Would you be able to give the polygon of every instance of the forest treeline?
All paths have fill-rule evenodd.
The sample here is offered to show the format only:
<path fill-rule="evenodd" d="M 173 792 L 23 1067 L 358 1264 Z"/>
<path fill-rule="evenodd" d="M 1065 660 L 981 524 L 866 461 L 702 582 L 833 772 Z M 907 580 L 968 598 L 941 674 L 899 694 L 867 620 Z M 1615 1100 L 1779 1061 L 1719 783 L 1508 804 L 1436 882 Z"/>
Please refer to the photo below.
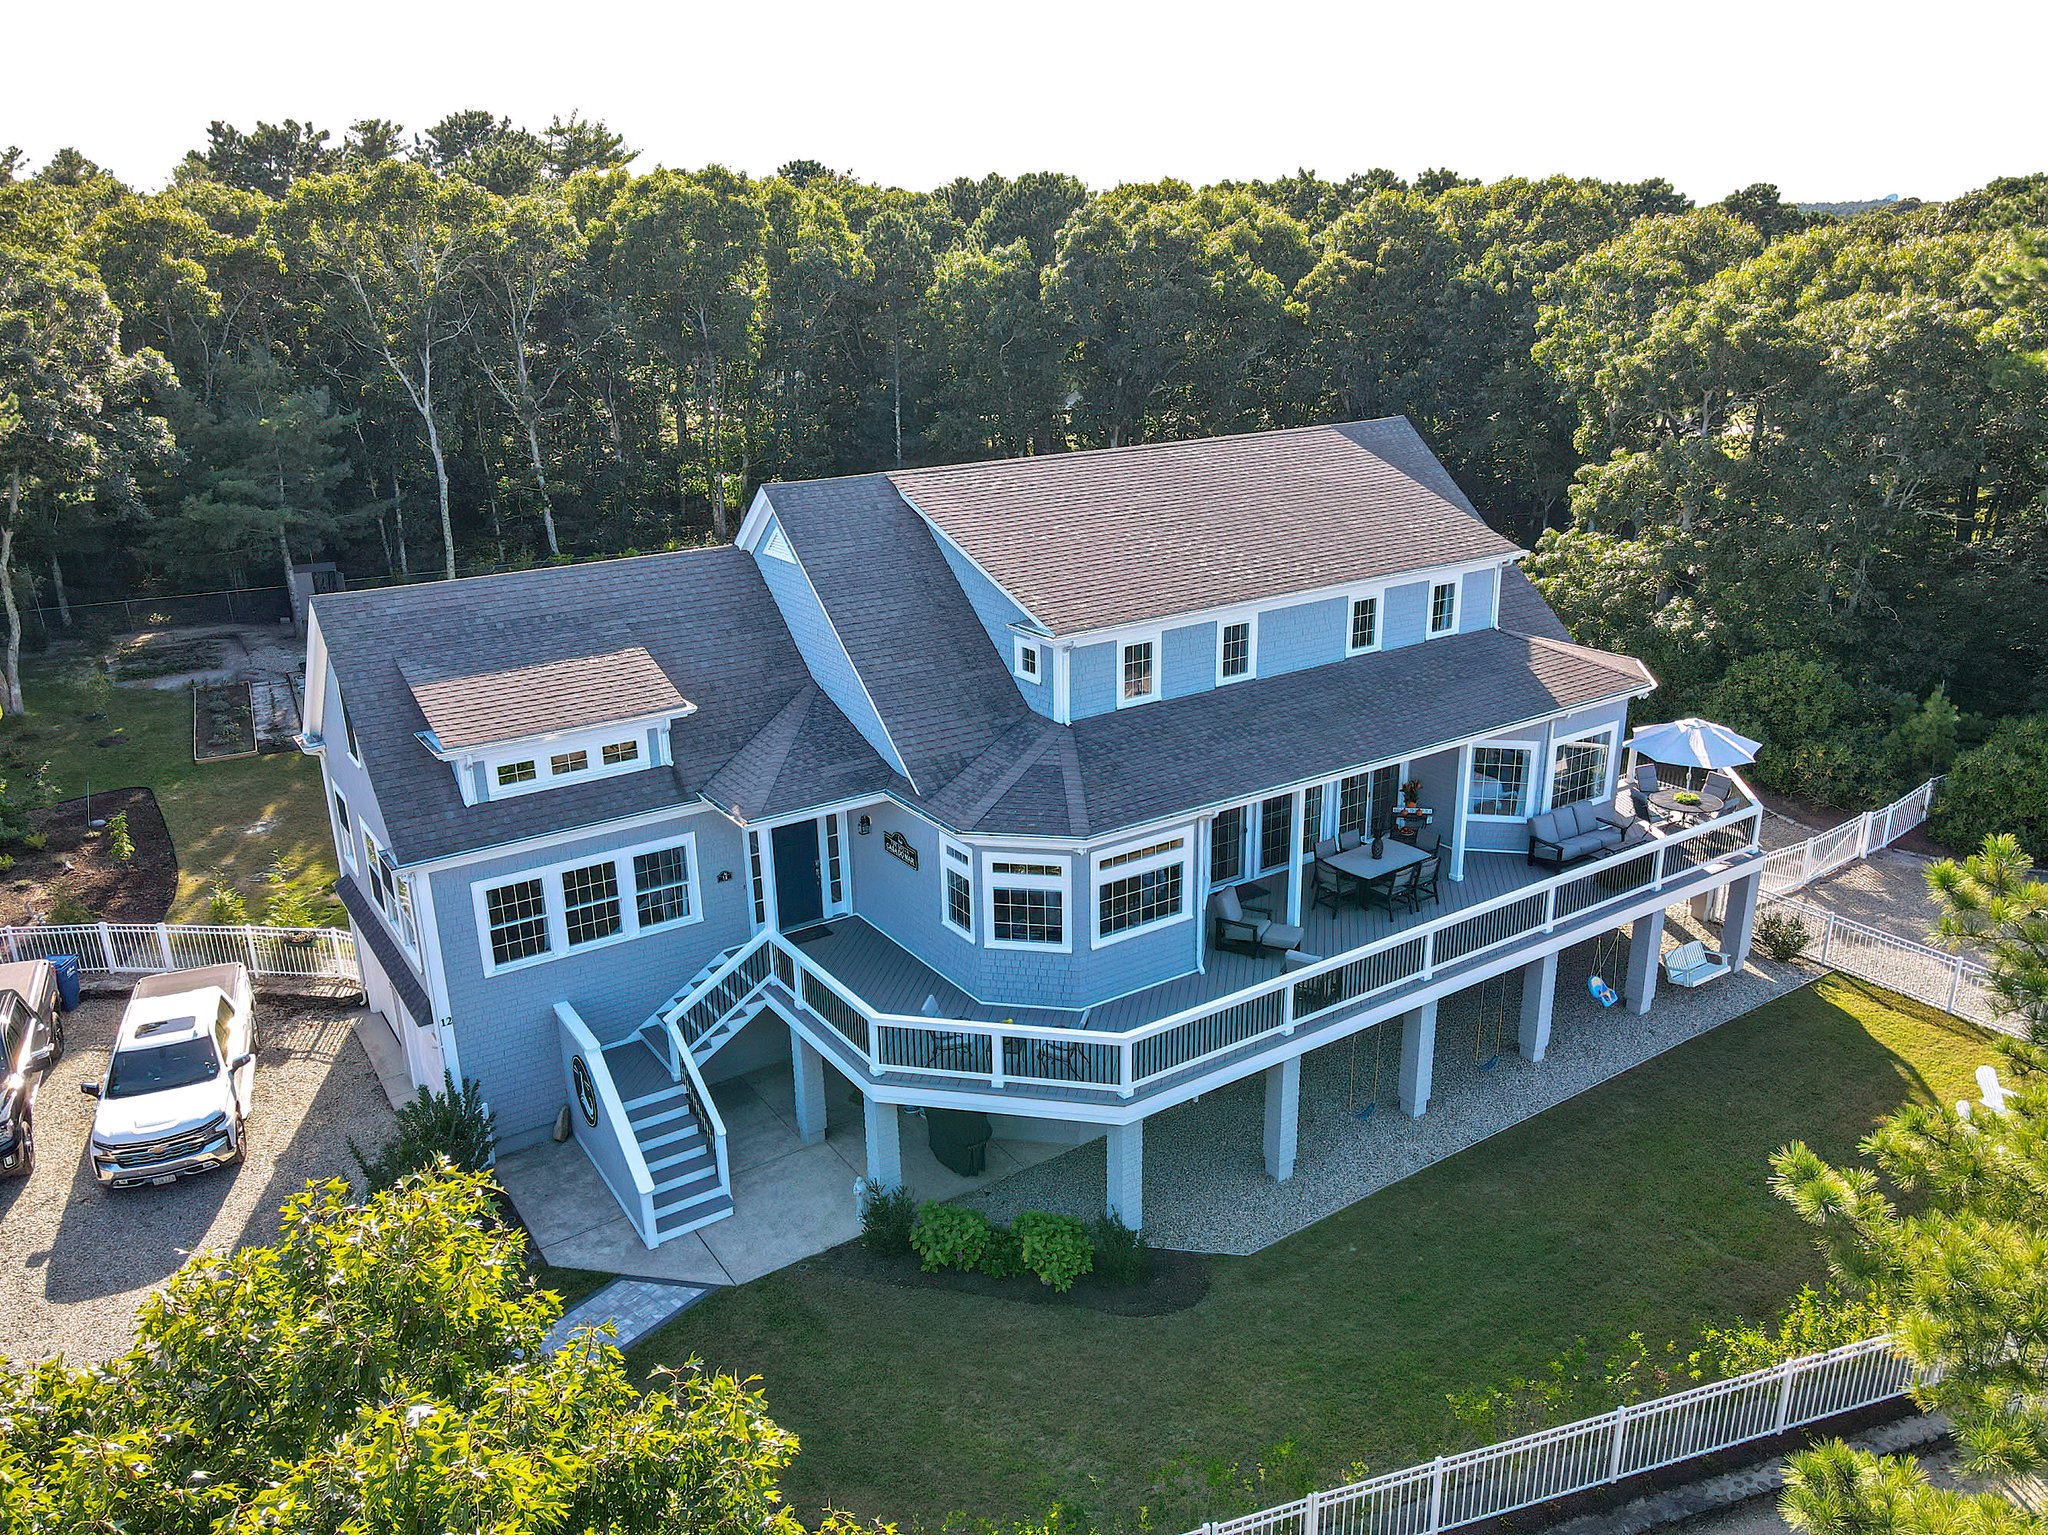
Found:
<path fill-rule="evenodd" d="M 2048 704 L 2048 286 L 2035 240 L 2048 225 L 2048 176 L 2013 177 L 1944 204 L 1889 204 L 1848 218 L 1802 212 L 1762 185 L 1699 208 L 1662 181 L 1472 180 L 1447 172 L 1089 189 L 1068 174 L 964 177 L 932 192 L 876 186 L 810 161 L 756 179 L 721 168 L 648 170 L 605 124 L 572 115 L 534 133 L 486 112 L 462 112 L 416 135 L 378 120 L 332 135 L 298 122 L 214 127 L 159 192 L 136 193 L 71 149 L 32 173 L 17 154 L 0 159 L 0 592 L 58 608 L 77 596 L 275 582 L 285 561 L 332 556 L 355 578 L 407 578 L 728 538 L 758 483 L 997 455 L 1043 453 L 1393 413 L 1410 416 L 1493 523 L 1535 550 L 1528 567 L 1581 639 L 1642 654 L 1663 680 L 1660 709 L 1707 708 L 1768 735 L 1780 784 L 1838 804 L 1876 794 Z"/>

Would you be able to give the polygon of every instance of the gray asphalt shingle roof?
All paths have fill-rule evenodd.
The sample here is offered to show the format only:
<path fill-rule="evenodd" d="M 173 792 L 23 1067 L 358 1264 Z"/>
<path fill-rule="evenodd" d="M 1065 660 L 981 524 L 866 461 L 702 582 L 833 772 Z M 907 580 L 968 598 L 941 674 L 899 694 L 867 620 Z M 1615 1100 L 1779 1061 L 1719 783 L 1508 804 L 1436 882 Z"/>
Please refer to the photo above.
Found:
<path fill-rule="evenodd" d="M 1517 546 L 1485 526 L 1404 417 L 1382 420 L 896 472 L 888 477 L 904 495 L 1056 636 L 1373 579 L 1429 566 L 1512 556 Z"/>
<path fill-rule="evenodd" d="M 395 858 L 406 864 L 696 801 L 709 780 L 813 682 L 750 555 L 727 547 L 316 597 L 313 607 L 375 788 Z M 450 766 L 436 759 L 413 737 L 428 724 L 402 668 L 427 658 L 448 669 L 484 673 L 564 661 L 637 646 L 643 648 L 697 712 L 671 725 L 674 770 L 649 769 L 465 807 Z M 863 778 L 880 789 L 894 776 L 842 719 L 843 733 L 823 730 L 842 780 Z"/>
<path fill-rule="evenodd" d="M 688 704 L 644 646 L 635 645 L 586 655 L 472 671 L 464 663 L 442 656 L 408 657 L 400 661 L 400 671 L 439 743 L 451 751 L 684 710 Z"/>

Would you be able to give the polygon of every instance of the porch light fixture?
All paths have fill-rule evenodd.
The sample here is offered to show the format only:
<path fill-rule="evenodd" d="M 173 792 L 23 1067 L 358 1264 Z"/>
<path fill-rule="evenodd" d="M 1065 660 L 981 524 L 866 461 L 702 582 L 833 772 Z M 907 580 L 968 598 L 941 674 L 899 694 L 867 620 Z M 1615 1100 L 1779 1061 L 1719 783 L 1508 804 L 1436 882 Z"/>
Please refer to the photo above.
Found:
<path fill-rule="evenodd" d="M 866 814 L 862 814 L 858 820 L 858 835 L 867 836 L 871 834 L 871 818 Z"/>

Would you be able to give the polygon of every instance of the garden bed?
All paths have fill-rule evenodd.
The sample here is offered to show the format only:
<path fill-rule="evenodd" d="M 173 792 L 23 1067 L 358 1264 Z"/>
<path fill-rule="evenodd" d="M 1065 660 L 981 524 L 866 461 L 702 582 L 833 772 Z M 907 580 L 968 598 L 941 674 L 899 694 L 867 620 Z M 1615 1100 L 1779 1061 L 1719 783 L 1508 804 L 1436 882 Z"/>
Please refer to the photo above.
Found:
<path fill-rule="evenodd" d="M 15 864 L 0 877 L 0 923 L 15 926 L 48 919 L 60 886 L 66 886 L 75 901 L 101 919 L 116 922 L 157 922 L 165 919 L 177 890 L 178 876 L 175 850 L 153 792 L 147 788 L 125 788 L 96 793 L 91 798 L 92 817 L 105 820 L 125 812 L 135 855 L 125 864 L 113 859 L 107 830 L 87 827 L 85 800 L 74 799 L 31 814 L 31 825 L 48 840 L 40 851 L 17 845 L 11 851 Z"/>
<path fill-rule="evenodd" d="M 193 755 L 196 762 L 216 761 L 252 755 L 258 751 L 250 687 L 245 681 L 198 683 L 193 687 Z"/>
<path fill-rule="evenodd" d="M 1158 1249 L 1150 1251 L 1147 1278 L 1132 1284 L 1112 1284 L 1093 1272 L 1079 1276 L 1064 1294 L 1029 1274 L 1004 1278 L 949 1268 L 925 1273 L 915 1253 L 875 1254 L 853 1239 L 798 1265 L 876 1284 L 950 1292 L 1030 1304 L 1078 1307 L 1118 1316 L 1162 1316 L 1197 1305 L 1209 1292 L 1208 1263 L 1201 1255 Z"/>
<path fill-rule="evenodd" d="M 221 666 L 225 652 L 225 641 L 219 637 L 153 632 L 143 634 L 120 645 L 112 659 L 112 672 L 119 680 L 141 680 L 213 671 Z"/>

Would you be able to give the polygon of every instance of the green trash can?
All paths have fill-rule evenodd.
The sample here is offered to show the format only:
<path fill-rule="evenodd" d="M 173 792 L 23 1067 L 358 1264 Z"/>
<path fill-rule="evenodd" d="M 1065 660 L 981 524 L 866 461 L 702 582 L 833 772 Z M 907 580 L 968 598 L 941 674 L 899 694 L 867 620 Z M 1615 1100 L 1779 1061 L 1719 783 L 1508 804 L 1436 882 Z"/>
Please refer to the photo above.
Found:
<path fill-rule="evenodd" d="M 930 1107 L 925 1110 L 930 1148 L 936 1160 L 950 1170 L 963 1176 L 979 1175 L 985 1171 L 987 1146 L 992 1134 L 991 1123 L 987 1115 L 979 1111 L 962 1111 Z"/>

